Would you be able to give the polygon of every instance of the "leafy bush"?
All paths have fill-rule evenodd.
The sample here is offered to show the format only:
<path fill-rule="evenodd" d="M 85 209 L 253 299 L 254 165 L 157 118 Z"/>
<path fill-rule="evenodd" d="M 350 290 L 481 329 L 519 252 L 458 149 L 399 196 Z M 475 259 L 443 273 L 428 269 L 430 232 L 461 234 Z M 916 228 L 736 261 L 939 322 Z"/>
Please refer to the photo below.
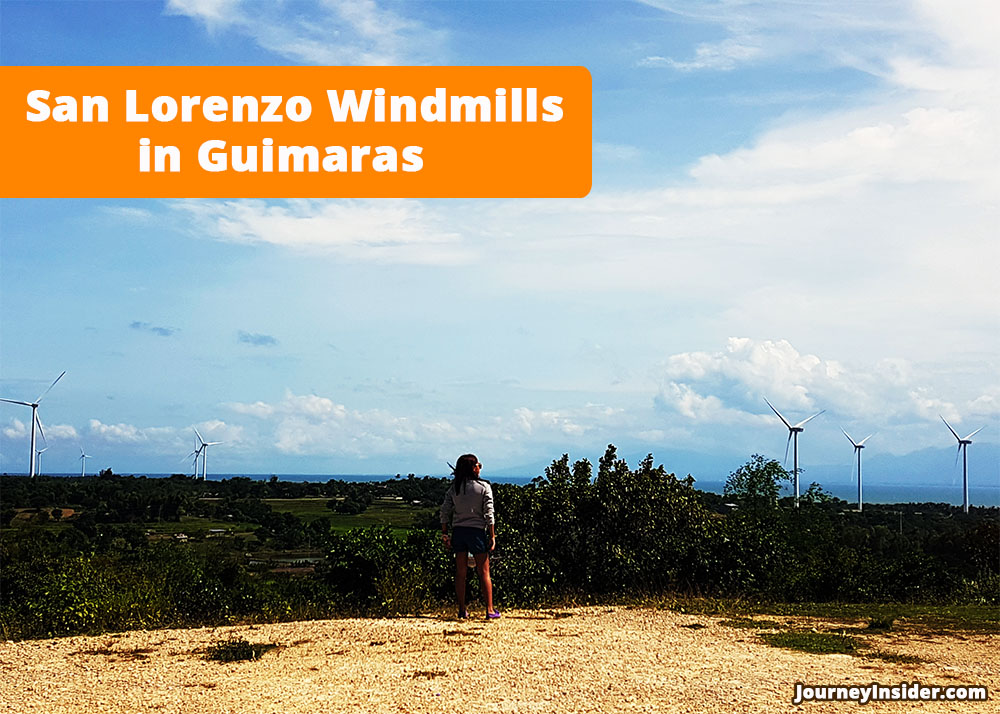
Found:
<path fill-rule="evenodd" d="M 443 548 L 433 531 L 411 531 L 405 541 L 398 540 L 387 526 L 374 526 L 350 530 L 346 533 L 333 533 L 330 537 L 330 548 L 323 571 L 325 580 L 343 607 L 356 612 L 384 614 L 413 614 L 437 604 L 451 591 L 453 559 Z"/>

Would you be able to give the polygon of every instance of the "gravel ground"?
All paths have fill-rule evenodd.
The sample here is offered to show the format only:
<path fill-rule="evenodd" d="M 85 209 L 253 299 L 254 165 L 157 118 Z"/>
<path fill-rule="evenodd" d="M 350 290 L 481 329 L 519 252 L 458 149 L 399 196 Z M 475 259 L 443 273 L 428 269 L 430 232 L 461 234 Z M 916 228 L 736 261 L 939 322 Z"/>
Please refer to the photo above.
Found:
<path fill-rule="evenodd" d="M 392 619 L 352 619 L 182 630 L 142 631 L 111 635 L 0 643 L 0 714 L 117 713 L 225 714 L 278 713 L 337 714 L 516 712 L 817 712 L 854 711 L 860 705 L 848 702 L 791 703 L 797 682 L 848 686 L 908 682 L 946 686 L 988 686 L 990 702 L 875 702 L 864 707 L 873 712 L 1000 712 L 1000 656 L 996 634 L 938 633 L 906 629 L 872 637 L 879 651 L 920 657 L 920 663 L 903 663 L 843 655 L 817 655 L 772 648 L 759 641 L 756 630 L 731 627 L 718 618 L 658 610 L 595 607 L 557 610 L 507 612 L 499 621 L 460 621 L 447 616 Z M 254 662 L 222 663 L 205 660 L 203 652 L 209 644 L 232 637 L 279 645 Z M 781 624 L 827 629 L 835 623 L 783 618 Z"/>

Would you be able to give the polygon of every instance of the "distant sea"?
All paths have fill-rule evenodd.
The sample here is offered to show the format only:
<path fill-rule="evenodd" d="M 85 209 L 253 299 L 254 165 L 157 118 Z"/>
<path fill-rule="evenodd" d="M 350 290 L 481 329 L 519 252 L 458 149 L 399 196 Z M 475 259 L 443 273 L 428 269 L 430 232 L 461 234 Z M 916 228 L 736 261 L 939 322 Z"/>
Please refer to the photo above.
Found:
<path fill-rule="evenodd" d="M 864 485 L 863 499 L 865 503 L 891 504 L 896 503 L 945 503 L 962 506 L 962 488 L 960 479 L 956 484 L 941 485 L 919 484 L 899 484 L 881 485 L 874 483 Z M 280 481 L 305 482 L 325 482 L 331 479 L 358 482 L 372 482 L 397 480 L 395 474 L 341 474 L 327 475 L 305 474 L 209 474 L 210 481 L 241 477 L 265 481 L 276 475 Z M 970 504 L 975 506 L 1000 507 L 1000 485 L 986 486 L 970 484 L 969 492 Z M 857 503 L 857 488 L 855 484 L 840 484 L 829 486 L 821 484 L 826 492 L 851 503 Z M 723 493 L 725 481 L 695 480 L 695 488 L 712 493 Z M 498 476 L 488 479 L 492 482 L 522 485 L 530 483 L 534 477 L 524 476 Z M 134 474 L 138 476 L 144 475 L 150 478 L 165 478 L 171 474 Z M 79 474 L 64 474 L 45 474 L 51 476 L 78 476 Z M 804 494 L 808 484 L 802 484 L 800 492 Z M 783 495 L 790 495 L 790 490 L 786 488 Z"/>

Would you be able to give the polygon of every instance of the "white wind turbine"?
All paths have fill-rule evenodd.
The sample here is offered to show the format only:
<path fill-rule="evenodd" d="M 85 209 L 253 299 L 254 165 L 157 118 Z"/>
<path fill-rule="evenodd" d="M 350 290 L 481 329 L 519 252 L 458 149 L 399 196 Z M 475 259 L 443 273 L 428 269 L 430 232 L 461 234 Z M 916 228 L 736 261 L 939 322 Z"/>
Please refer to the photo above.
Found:
<path fill-rule="evenodd" d="M 80 459 L 82 463 L 81 477 L 85 477 L 85 467 L 87 458 L 93 458 L 89 455 L 85 454 L 84 450 L 80 447 L 81 454 Z"/>
<path fill-rule="evenodd" d="M 793 447 L 793 468 L 794 490 L 794 503 L 798 508 L 800 495 L 799 480 L 798 455 L 798 434 L 805 430 L 803 425 L 826 411 L 824 409 L 793 425 L 765 398 L 763 399 L 779 418 L 789 431 L 788 441 L 786 443 L 785 459 L 787 462 L 788 448 L 790 442 Z"/>
<path fill-rule="evenodd" d="M 865 442 L 873 436 L 873 433 L 866 437 L 859 442 L 855 442 L 851 436 L 842 427 L 842 431 L 852 444 L 857 458 L 858 497 L 858 509 L 861 513 L 863 502 L 862 475 L 862 460 L 861 451 L 865 446 Z"/>
<path fill-rule="evenodd" d="M 198 450 L 202 452 L 202 476 L 203 480 L 207 480 L 207 454 L 209 446 L 222 444 L 223 442 L 219 441 L 213 442 L 206 442 L 196 428 L 193 427 L 200 443 L 199 449 Z"/>
<path fill-rule="evenodd" d="M 193 477 L 197 478 L 198 472 L 198 462 L 200 455 L 201 457 L 203 447 L 199 444 L 195 449 L 195 450 L 188 454 L 186 458 L 193 457 Z"/>
<path fill-rule="evenodd" d="M 40 449 L 36 449 L 35 453 L 36 455 L 37 474 L 42 476 L 42 454 L 50 448 L 46 446 L 45 448 Z M 41 429 L 40 424 L 38 429 Z"/>
<path fill-rule="evenodd" d="M 968 476 L 967 447 L 972 444 L 971 438 L 985 427 L 981 427 L 963 438 L 957 433 L 945 419 L 941 416 L 942 420 L 956 439 L 958 443 L 956 458 L 956 463 L 959 453 L 962 455 L 963 465 L 963 512 L 968 513 L 969 507 Z"/>
<path fill-rule="evenodd" d="M 41 395 L 33 402 L 26 402 L 12 399 L 0 398 L 0 401 L 32 407 L 29 459 L 29 476 L 34 477 L 36 473 L 36 428 L 41 431 L 40 422 L 37 413 L 38 406 L 41 400 L 55 385 L 65 374 L 64 370 Z M 44 441 L 44 433 L 42 437 Z"/>

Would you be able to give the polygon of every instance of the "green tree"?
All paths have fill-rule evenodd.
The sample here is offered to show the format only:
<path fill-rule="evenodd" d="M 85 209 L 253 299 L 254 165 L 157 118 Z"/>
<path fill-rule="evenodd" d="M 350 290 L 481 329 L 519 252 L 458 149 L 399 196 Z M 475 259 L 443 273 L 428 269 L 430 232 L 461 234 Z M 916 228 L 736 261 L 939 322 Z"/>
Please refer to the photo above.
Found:
<path fill-rule="evenodd" d="M 794 554 L 787 546 L 786 532 L 777 507 L 777 498 L 780 492 L 780 481 L 789 478 L 789 473 L 776 461 L 754 454 L 745 464 L 730 474 L 723 493 L 738 504 L 737 511 L 726 516 L 722 539 L 718 542 L 720 571 L 719 579 L 727 591 L 769 593 L 779 586 Z"/>
<path fill-rule="evenodd" d="M 724 489 L 725 496 L 734 499 L 741 508 L 760 513 L 773 510 L 776 506 L 781 487 L 779 482 L 791 479 L 791 474 L 776 460 L 769 460 L 757 453 L 750 457 L 749 461 L 730 474 Z"/>

